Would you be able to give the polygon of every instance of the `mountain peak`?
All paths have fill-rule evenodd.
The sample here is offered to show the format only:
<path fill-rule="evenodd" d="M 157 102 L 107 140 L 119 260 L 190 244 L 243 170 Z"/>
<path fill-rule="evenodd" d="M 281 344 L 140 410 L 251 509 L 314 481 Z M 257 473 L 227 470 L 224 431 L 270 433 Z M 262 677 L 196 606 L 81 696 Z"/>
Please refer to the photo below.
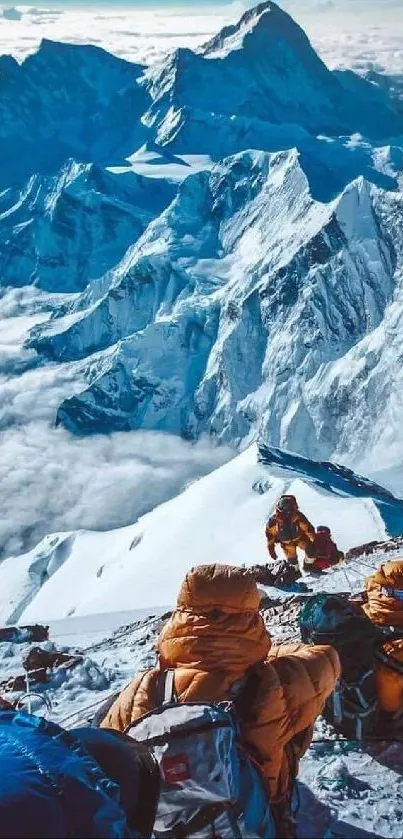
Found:
<path fill-rule="evenodd" d="M 207 57 L 224 57 L 230 53 L 246 47 L 251 38 L 255 46 L 257 39 L 263 38 L 273 40 L 282 37 L 295 42 L 299 41 L 310 46 L 307 36 L 290 15 L 270 0 L 258 5 L 246 11 L 237 23 L 224 28 L 208 42 L 202 46 L 200 52 Z"/>

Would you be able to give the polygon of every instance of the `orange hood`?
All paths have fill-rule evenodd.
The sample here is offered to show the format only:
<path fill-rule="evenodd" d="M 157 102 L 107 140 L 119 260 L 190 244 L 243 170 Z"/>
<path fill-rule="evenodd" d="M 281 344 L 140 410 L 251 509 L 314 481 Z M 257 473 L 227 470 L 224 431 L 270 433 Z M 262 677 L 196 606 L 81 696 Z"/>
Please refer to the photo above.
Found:
<path fill-rule="evenodd" d="M 403 626 L 403 558 L 398 560 L 390 561 L 379 567 L 375 574 L 366 580 L 366 588 L 368 599 L 364 609 L 369 618 L 378 625 Z"/>
<path fill-rule="evenodd" d="M 187 574 L 179 593 L 176 610 L 162 631 L 157 646 L 163 667 L 186 668 L 207 672 L 218 671 L 230 682 L 242 677 L 249 667 L 265 659 L 272 645 L 259 610 L 260 599 L 256 584 L 249 573 L 245 569 L 221 565 L 208 565 L 194 568 Z"/>

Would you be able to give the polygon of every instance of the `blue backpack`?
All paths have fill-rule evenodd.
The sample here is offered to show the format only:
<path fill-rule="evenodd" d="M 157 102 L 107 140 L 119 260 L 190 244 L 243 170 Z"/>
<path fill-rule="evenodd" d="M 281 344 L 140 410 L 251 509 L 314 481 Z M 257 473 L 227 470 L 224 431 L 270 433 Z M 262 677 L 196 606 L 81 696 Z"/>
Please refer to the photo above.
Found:
<path fill-rule="evenodd" d="M 75 737 L 55 724 L 38 717 L 7 711 L 0 711 L 0 837 L 10 839 L 37 837 L 44 839 L 65 839 L 69 837 L 81 837 L 115 839 L 136 835 L 127 829 L 126 816 L 119 804 L 120 788 L 104 775 L 99 765 L 82 747 Z"/>

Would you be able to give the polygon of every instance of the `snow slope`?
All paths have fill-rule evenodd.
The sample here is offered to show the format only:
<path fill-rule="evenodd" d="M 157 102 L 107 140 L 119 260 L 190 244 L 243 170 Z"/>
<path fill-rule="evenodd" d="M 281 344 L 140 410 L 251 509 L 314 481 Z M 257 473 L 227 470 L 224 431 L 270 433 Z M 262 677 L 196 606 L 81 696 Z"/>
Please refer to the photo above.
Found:
<path fill-rule="evenodd" d="M 390 495 L 379 505 L 378 488 L 360 487 L 358 477 L 351 475 L 343 483 L 329 470 L 322 486 L 314 483 L 306 471 L 298 475 L 296 464 L 269 467 L 257 462 L 257 451 L 254 445 L 227 464 L 193 484 L 180 495 L 139 519 L 135 525 L 106 533 L 84 531 L 47 537 L 35 549 L 24 556 L 9 558 L 0 565 L 0 584 L 3 602 L 1 620 L 28 622 L 54 619 L 71 616 L 158 606 L 164 608 L 172 606 L 181 580 L 191 565 L 219 562 L 248 565 L 268 561 L 263 527 L 279 495 L 284 491 L 296 494 L 301 507 L 315 525 L 327 523 L 342 550 L 369 540 L 380 540 L 403 530 L 403 503 Z M 395 530 L 390 525 L 392 510 Z"/>

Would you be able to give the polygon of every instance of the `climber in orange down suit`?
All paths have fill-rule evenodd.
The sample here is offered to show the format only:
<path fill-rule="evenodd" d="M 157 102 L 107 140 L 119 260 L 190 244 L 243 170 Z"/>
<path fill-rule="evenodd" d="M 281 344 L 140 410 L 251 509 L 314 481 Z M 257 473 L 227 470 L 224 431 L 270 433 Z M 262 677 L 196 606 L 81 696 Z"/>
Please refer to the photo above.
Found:
<path fill-rule="evenodd" d="M 293 495 L 284 495 L 278 501 L 275 513 L 268 521 L 266 527 L 266 533 L 268 552 L 273 560 L 277 559 L 275 545 L 279 543 L 288 561 L 298 567 L 297 551 L 298 547 L 306 552 L 310 545 L 314 542 L 316 534 L 315 529 L 299 509 L 296 499 Z M 308 558 L 308 563 L 314 561 Z"/>

